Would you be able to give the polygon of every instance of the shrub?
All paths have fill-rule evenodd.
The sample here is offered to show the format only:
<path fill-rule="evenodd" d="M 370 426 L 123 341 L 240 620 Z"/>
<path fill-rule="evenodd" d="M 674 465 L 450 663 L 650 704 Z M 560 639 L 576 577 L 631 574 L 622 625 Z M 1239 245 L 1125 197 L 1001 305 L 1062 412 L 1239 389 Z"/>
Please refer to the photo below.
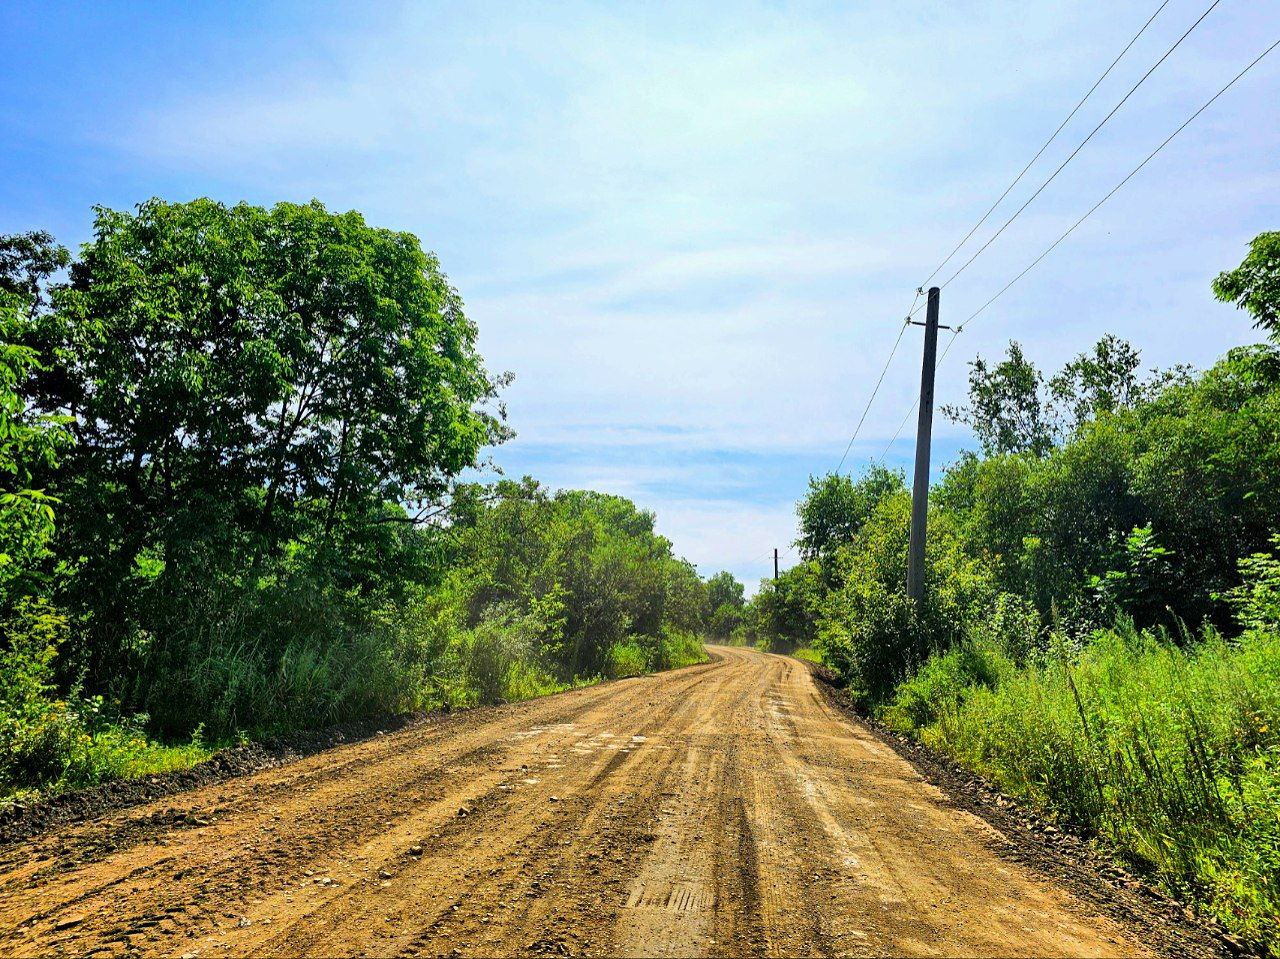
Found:
<path fill-rule="evenodd" d="M 483 621 L 461 639 L 468 693 L 480 704 L 491 704 L 506 701 L 509 677 L 513 669 L 528 661 L 532 653 L 532 642 L 509 613 L 495 612 L 494 616 Z"/>
<path fill-rule="evenodd" d="M 689 631 L 668 627 L 664 627 L 658 637 L 656 645 L 651 661 L 651 668 L 658 670 L 672 669 L 704 662 L 707 657 L 701 641 L 696 634 Z"/>
<path fill-rule="evenodd" d="M 23 600 L 9 621 L 3 624 L 4 644 L 0 649 L 0 782 L 31 784 L 59 778 L 66 767 L 70 747 L 84 731 L 75 710 L 57 696 L 53 665 L 59 645 L 66 639 L 67 621 L 44 600 Z"/>
<path fill-rule="evenodd" d="M 943 653 L 932 657 L 909 679 L 897 687 L 891 700 L 880 711 L 880 717 L 901 731 L 911 732 L 934 724 L 942 714 L 959 710 L 971 692 L 979 688 L 993 689 L 1012 668 L 1012 663 L 998 650 L 984 643 L 965 642 Z"/>
<path fill-rule="evenodd" d="M 243 731 L 262 732 L 321 726 L 368 716 L 426 708 L 444 702 L 445 679 L 430 667 L 457 672 L 457 665 L 444 655 L 452 635 L 450 616 L 417 602 L 383 607 L 339 592 L 322 581 L 298 575 L 285 581 L 238 586 L 188 597 L 188 606 L 171 619 L 164 638 L 148 647 L 131 700 L 145 704 L 156 729 L 177 737 L 203 723 L 217 739 Z"/>
<path fill-rule="evenodd" d="M 1256 553 L 1239 560 L 1238 564 L 1244 582 L 1217 597 L 1227 601 L 1233 608 L 1239 621 L 1247 628 L 1280 630 L 1280 560 L 1272 553 Z M 1280 535 L 1276 535 L 1270 540 L 1276 547 L 1280 547 Z"/>
<path fill-rule="evenodd" d="M 1043 630 L 1039 613 L 1032 602 L 1020 596 L 1003 592 L 998 594 L 988 615 L 979 618 L 970 625 L 970 635 L 991 646 L 1002 656 L 1018 664 L 1023 664 L 1035 653 L 1042 651 Z"/>
<path fill-rule="evenodd" d="M 502 701 L 509 702 L 516 702 L 558 692 L 568 688 L 570 684 L 561 683 L 551 674 L 537 665 L 519 661 L 510 664 L 504 679 Z"/>
<path fill-rule="evenodd" d="M 188 768 L 208 758 L 214 751 L 205 743 L 203 728 L 198 726 L 191 735 L 189 742 L 175 745 L 160 744 L 149 739 L 146 732 L 147 718 L 143 713 L 114 723 L 98 722 L 73 742 L 62 778 L 55 784 L 60 788 L 86 786 L 111 780 L 165 773 Z"/>
<path fill-rule="evenodd" d="M 946 649 L 962 637 L 968 625 L 986 616 L 994 599 L 989 577 L 980 564 L 966 554 L 950 516 L 934 510 L 930 515 L 930 536 L 926 553 L 926 601 L 921 611 L 905 594 L 905 568 L 911 506 L 909 494 L 903 492 L 883 498 L 852 542 L 836 552 L 835 587 L 827 595 L 818 624 L 816 648 L 864 702 L 878 702 L 934 652 Z"/>
<path fill-rule="evenodd" d="M 607 657 L 606 674 L 609 678 L 617 679 L 644 674 L 648 670 L 647 655 L 644 649 L 633 639 L 623 642 L 615 642 L 609 649 Z"/>
<path fill-rule="evenodd" d="M 171 746 L 150 741 L 145 731 L 148 718 L 144 715 L 109 720 L 104 714 L 102 697 L 83 697 L 76 691 L 59 699 L 54 681 L 54 660 L 67 632 L 67 620 L 42 599 L 20 602 L 13 617 L 4 624 L 4 645 L 0 652 L 0 797 L 38 788 L 55 789 L 85 786 L 108 780 L 187 768 L 212 754 L 204 744 L 202 727 L 197 727 L 188 744 Z"/>

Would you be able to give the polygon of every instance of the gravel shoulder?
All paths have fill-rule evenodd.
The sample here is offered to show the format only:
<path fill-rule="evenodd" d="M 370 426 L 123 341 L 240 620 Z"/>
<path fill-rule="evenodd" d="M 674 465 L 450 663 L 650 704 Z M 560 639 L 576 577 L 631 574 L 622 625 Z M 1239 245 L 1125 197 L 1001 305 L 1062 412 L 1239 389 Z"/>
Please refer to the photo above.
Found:
<path fill-rule="evenodd" d="M 709 664 L 582 689 L 516 705 L 430 718 L 255 772 L 58 824 L 0 847 L 0 953 L 8 955 L 180 956 L 413 955 L 834 955 L 1119 956 L 1213 954 L 1152 937 L 1153 928 L 1045 868 L 976 809 L 932 782 L 869 727 L 850 717 L 802 662 L 749 650 L 717 648 Z"/>

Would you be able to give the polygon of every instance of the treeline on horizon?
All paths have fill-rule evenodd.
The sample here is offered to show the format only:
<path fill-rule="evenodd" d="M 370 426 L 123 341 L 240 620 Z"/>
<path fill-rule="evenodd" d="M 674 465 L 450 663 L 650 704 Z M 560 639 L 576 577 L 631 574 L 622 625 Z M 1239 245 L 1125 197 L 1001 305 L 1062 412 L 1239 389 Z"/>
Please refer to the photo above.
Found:
<path fill-rule="evenodd" d="M 358 213 L 334 214 L 317 203 L 271 207 L 151 200 L 128 212 L 97 208 L 93 238 L 74 256 L 42 232 L 0 238 L 0 799 L 188 765 L 236 738 L 385 714 L 515 700 L 606 677 L 621 677 L 701 661 L 707 587 L 654 529 L 654 516 L 621 497 L 582 491 L 550 492 L 531 479 L 480 484 L 459 479 L 511 434 L 498 394 L 509 378 L 486 371 L 459 295 L 414 235 L 369 227 Z"/>
<path fill-rule="evenodd" d="M 797 510 L 802 562 L 711 621 L 726 636 L 783 650 L 812 647 L 868 712 L 949 755 L 1076 830 L 1101 839 L 1133 868 L 1149 873 L 1237 936 L 1273 953 L 1280 948 L 1280 446 L 1280 232 L 1256 237 L 1244 261 L 1212 283 L 1217 298 L 1246 310 L 1270 339 L 1231 351 L 1203 373 L 1184 367 L 1143 373 L 1137 350 L 1112 335 L 1047 378 L 1014 342 L 1000 361 L 971 363 L 967 402 L 943 412 L 971 429 L 981 449 L 961 456 L 930 491 L 926 601 L 918 610 L 904 594 L 911 498 L 903 473 L 873 464 L 856 480 L 844 475 L 815 476 Z"/>

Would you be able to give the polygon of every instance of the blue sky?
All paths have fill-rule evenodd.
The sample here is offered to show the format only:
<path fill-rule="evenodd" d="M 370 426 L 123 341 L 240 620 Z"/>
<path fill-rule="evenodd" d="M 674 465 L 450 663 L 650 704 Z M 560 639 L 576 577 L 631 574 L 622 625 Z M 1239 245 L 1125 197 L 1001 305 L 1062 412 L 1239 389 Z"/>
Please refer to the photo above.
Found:
<path fill-rule="evenodd" d="M 770 569 L 769 551 L 794 539 L 793 504 L 810 475 L 835 468 L 918 284 L 990 204 L 1153 10 L 1158 0 L 1096 2 L 505 4 L 51 4 L 8 1 L 0 10 L 0 232 L 46 228 L 70 245 L 87 238 L 93 203 L 126 208 L 150 196 L 258 201 L 321 199 L 333 209 L 359 208 L 373 224 L 413 231 L 438 254 L 478 325 L 489 366 L 517 373 L 507 397 L 518 438 L 495 454 L 507 473 L 620 492 L 658 513 L 660 529 L 705 573 L 726 566 L 751 583 Z M 1057 251 L 967 330 L 938 373 L 939 403 L 961 397 L 967 358 L 998 353 L 1015 336 L 1041 366 L 1054 368 L 1110 330 L 1130 338 L 1150 365 L 1207 364 L 1229 347 L 1256 339 L 1243 316 L 1211 299 L 1211 276 L 1241 260 L 1249 238 L 1280 223 L 1280 52 L 1217 103 Z M 967 316 L 1280 33 L 1280 4 L 1224 0 L 1008 231 L 943 296 L 943 322 Z M 1172 0 L 1012 197 L 1013 210 L 1202 11 L 1209 0 Z M 919 334 L 909 332 L 849 460 L 858 469 L 880 454 L 910 405 L 919 379 Z M 968 442 L 962 430 L 940 419 L 934 458 L 944 463 Z M 911 453 L 911 425 L 887 457 L 904 464 Z"/>

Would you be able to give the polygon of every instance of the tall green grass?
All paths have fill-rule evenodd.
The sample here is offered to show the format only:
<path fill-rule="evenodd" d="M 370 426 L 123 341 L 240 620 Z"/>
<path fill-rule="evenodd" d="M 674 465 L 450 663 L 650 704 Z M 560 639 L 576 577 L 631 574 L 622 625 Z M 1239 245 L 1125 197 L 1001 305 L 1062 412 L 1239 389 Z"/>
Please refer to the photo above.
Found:
<path fill-rule="evenodd" d="M 706 662 L 707 656 L 701 638 L 692 632 L 664 626 L 654 641 L 649 659 L 651 670 L 662 670 L 673 669 Z"/>
<path fill-rule="evenodd" d="M 459 708 L 524 700 L 612 678 L 637 675 L 706 661 L 700 638 L 665 625 L 656 636 L 634 635 L 611 646 L 603 675 L 567 675 L 546 646 L 545 630 L 537 618 L 500 605 L 473 627 L 467 627 L 456 604 L 431 594 L 386 607 L 354 603 L 304 582 L 288 589 L 251 589 L 238 596 L 216 596 L 208 609 L 188 608 L 163 639 L 146 648 L 130 699 L 144 704 L 149 712 L 126 717 L 105 698 L 58 694 L 54 661 L 68 631 L 66 619 L 45 602 L 28 603 L 19 619 L 4 624 L 5 643 L 0 643 L 0 800 L 38 791 L 54 792 L 109 780 L 186 768 L 209 757 L 217 746 L 296 729 L 313 729 L 352 720 L 443 707 Z"/>
<path fill-rule="evenodd" d="M 1176 643 L 1167 636 L 1124 627 L 1098 632 L 1080 648 L 1057 637 L 1050 649 L 1020 667 L 986 642 L 969 642 L 932 659 L 880 709 L 881 717 L 1074 827 L 1103 837 L 1135 866 L 1148 871 L 1171 890 L 1194 901 L 1234 933 L 1273 951 L 1280 950 L 1280 632 L 1257 629 L 1232 642 L 1210 631 L 1197 642 Z"/>
<path fill-rule="evenodd" d="M 379 715 L 467 703 L 467 687 L 486 678 L 470 668 L 477 637 L 460 628 L 455 612 L 424 601 L 378 605 L 361 602 L 303 578 L 286 585 L 256 586 L 187 600 L 190 605 L 169 618 L 170 628 L 146 648 L 136 670 L 136 686 L 122 691 L 125 701 L 141 703 L 152 719 L 151 728 L 161 735 L 175 737 L 202 724 L 215 739 L 319 727 Z"/>

